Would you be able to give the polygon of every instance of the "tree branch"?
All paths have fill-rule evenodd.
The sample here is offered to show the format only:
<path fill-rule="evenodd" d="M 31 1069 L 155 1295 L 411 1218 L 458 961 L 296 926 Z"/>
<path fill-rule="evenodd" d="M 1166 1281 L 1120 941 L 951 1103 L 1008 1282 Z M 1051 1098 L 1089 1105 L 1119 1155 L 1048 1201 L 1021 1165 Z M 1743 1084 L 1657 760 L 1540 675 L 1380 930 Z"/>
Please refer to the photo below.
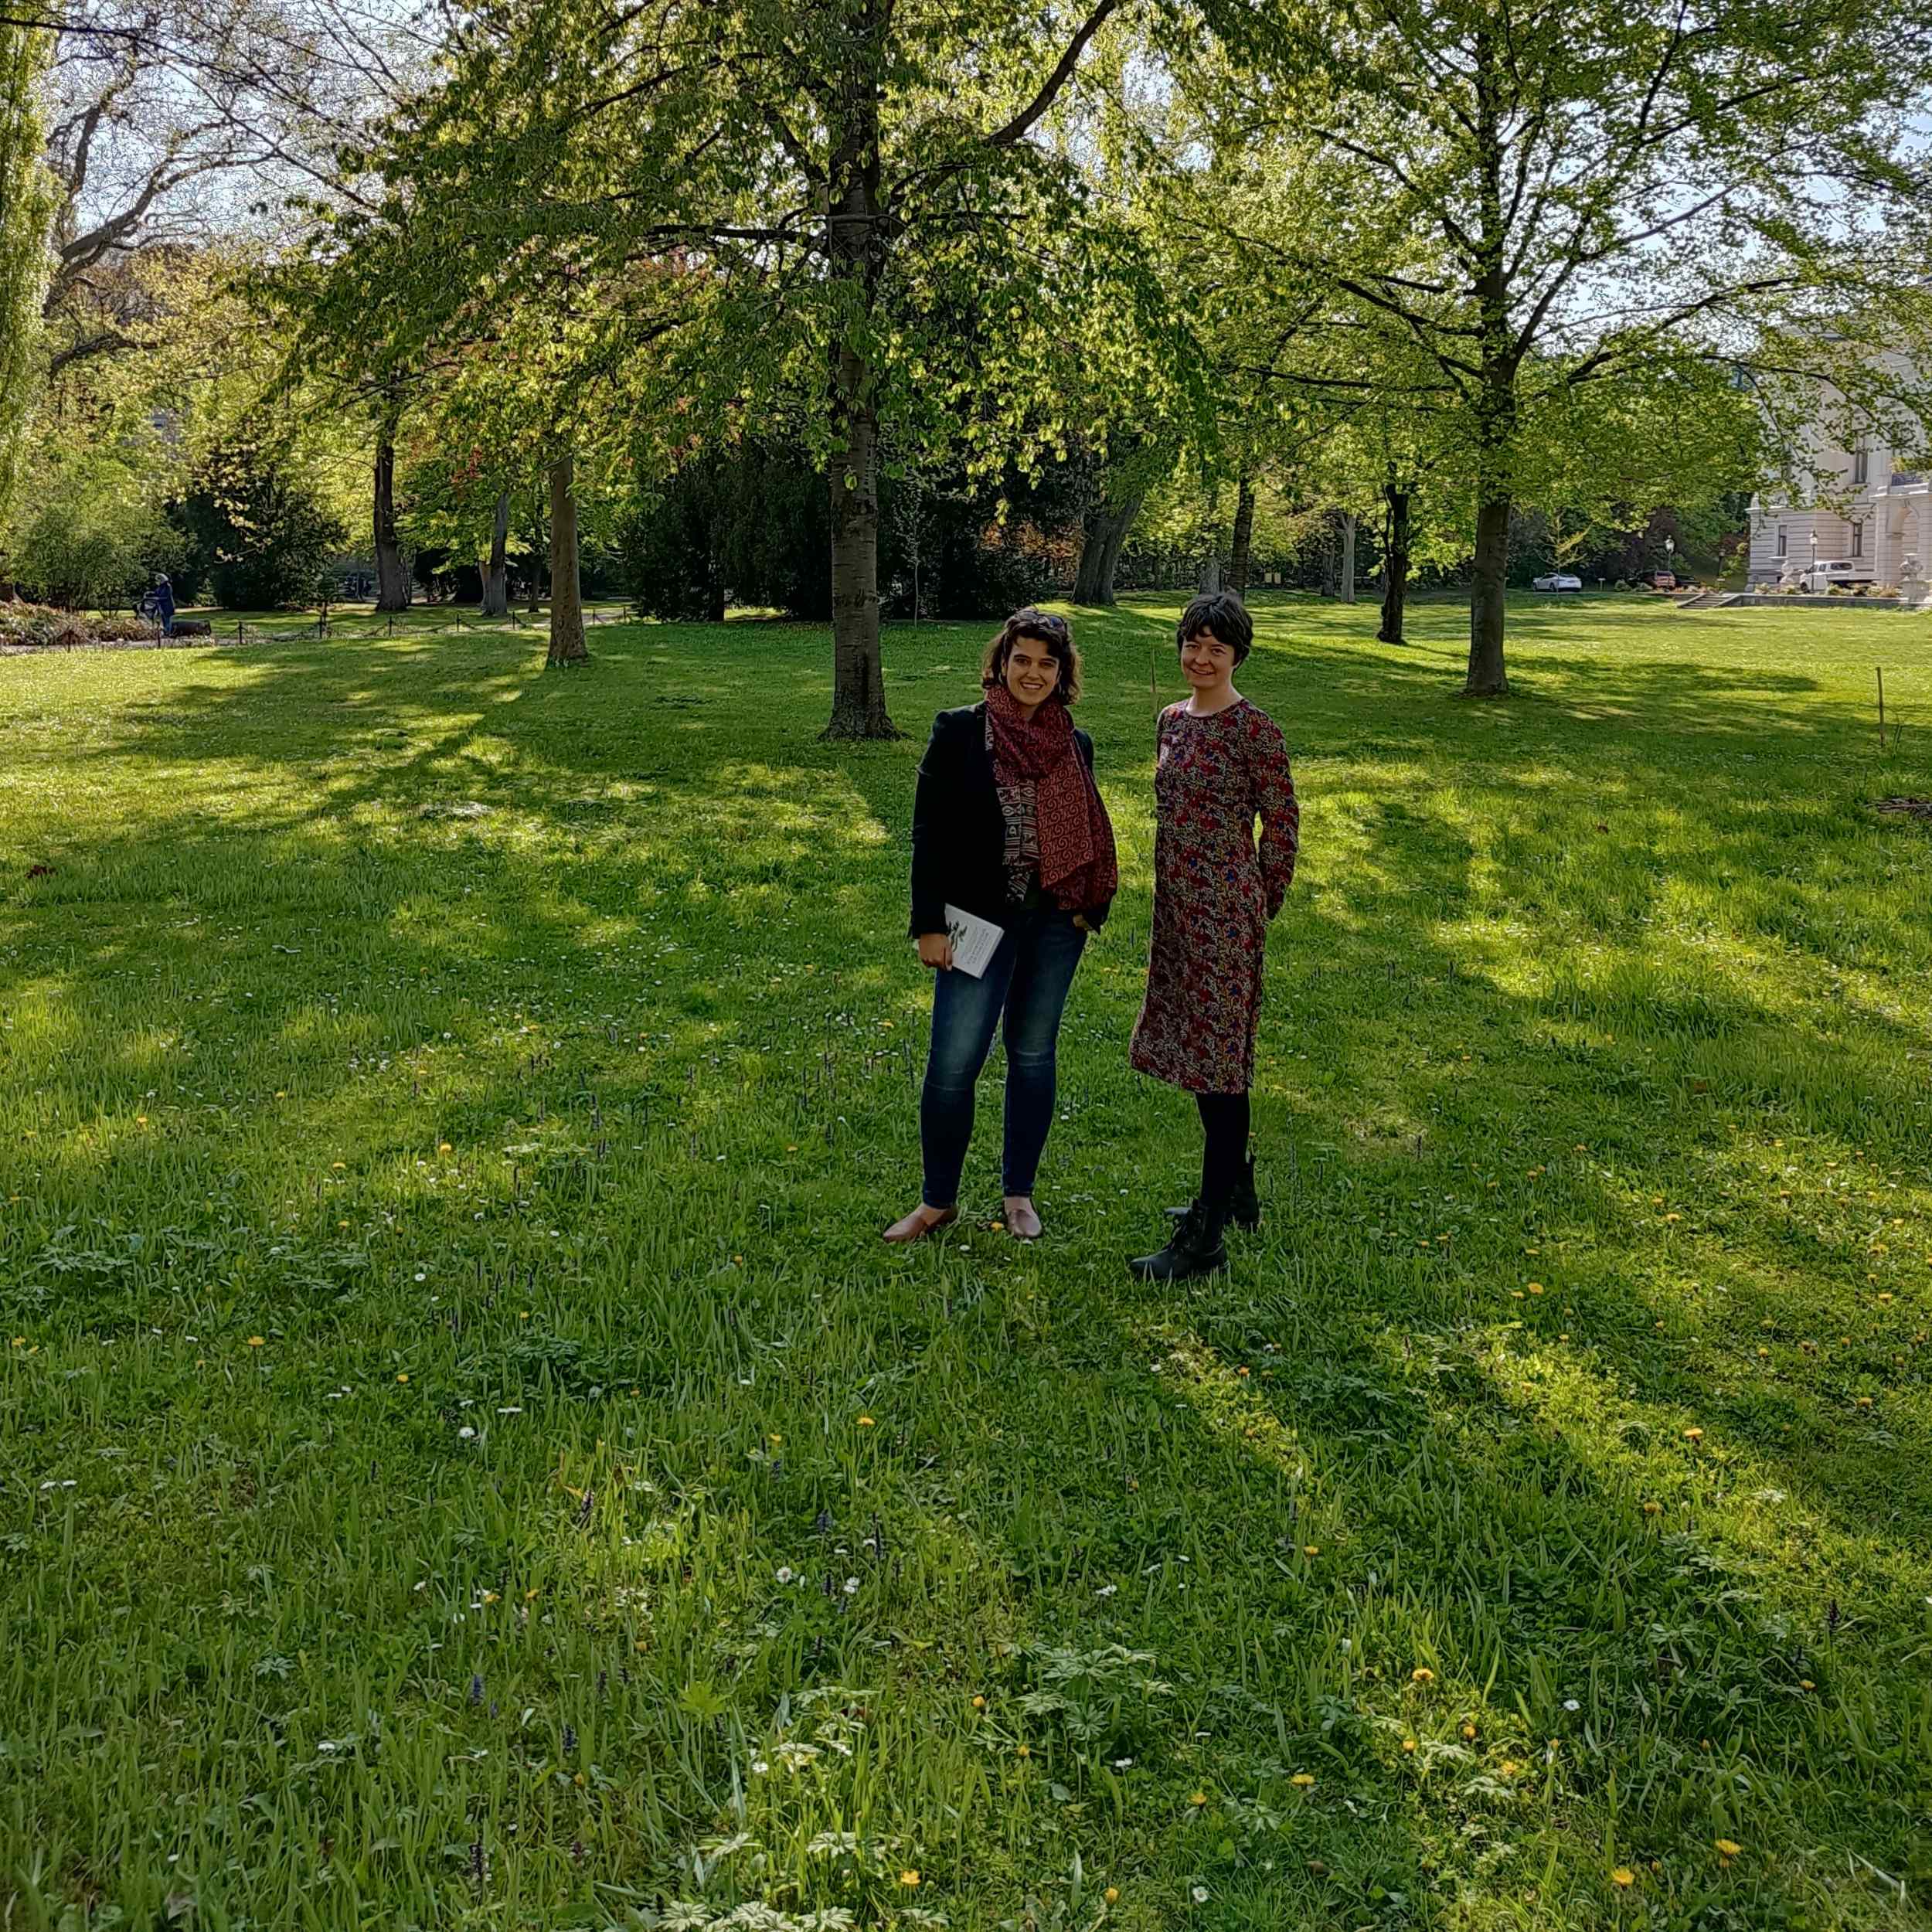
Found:
<path fill-rule="evenodd" d="M 1076 70 L 1088 43 L 1117 6 L 1120 0 L 1100 0 L 1064 50 L 1056 68 L 1029 105 L 1010 121 L 985 136 L 985 145 L 997 148 L 1013 145 L 1024 138 L 1050 107 Z"/>

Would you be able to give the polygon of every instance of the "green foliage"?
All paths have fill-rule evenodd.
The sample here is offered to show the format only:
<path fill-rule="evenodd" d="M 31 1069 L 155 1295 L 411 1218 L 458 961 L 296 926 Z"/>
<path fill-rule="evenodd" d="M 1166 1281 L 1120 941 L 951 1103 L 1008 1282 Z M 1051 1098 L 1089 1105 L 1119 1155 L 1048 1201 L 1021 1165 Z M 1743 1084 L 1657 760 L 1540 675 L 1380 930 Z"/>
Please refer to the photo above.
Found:
<path fill-rule="evenodd" d="M 313 598 L 332 556 L 345 541 L 345 532 L 313 488 L 273 454 L 239 443 L 216 451 L 171 515 L 185 539 L 187 569 L 209 583 L 216 602 L 231 610 L 308 603 Z"/>
<path fill-rule="evenodd" d="M 831 614 L 824 482 L 796 453 L 750 444 L 728 453 L 703 456 L 661 485 L 640 486 L 638 503 L 620 522 L 616 539 L 625 587 L 638 611 L 660 617 L 705 619 L 723 608 L 723 601 L 823 621 Z M 1051 464 L 1030 477 L 1015 470 L 999 483 L 977 482 L 957 468 L 940 480 L 924 471 L 885 478 L 881 488 L 880 588 L 886 609 L 910 616 L 916 590 L 920 611 L 928 617 L 996 617 L 1067 589 L 1071 577 L 1080 474 L 1068 465 Z"/>
<path fill-rule="evenodd" d="M 1754 468 L 1760 433 L 1786 434 L 1794 418 L 1726 388 L 1757 363 L 1821 395 L 1924 387 L 1866 353 L 1876 332 L 1897 348 L 1926 337 L 1908 248 L 1889 267 L 1873 261 L 1869 238 L 1880 219 L 1914 233 L 1920 220 L 1911 117 L 1903 114 L 1932 32 L 1923 11 L 1750 0 L 1420 0 L 1377 12 L 1273 0 L 1257 8 L 1206 4 L 1233 53 L 1191 93 L 1214 138 L 1193 156 L 1186 192 L 1216 211 L 1260 313 L 1247 336 L 1288 393 L 1366 432 L 1361 471 L 1420 470 L 1454 503 L 1476 572 L 1468 689 L 1488 695 L 1505 689 L 1501 588 L 1509 505 L 1519 502 L 1622 515 L 1656 502 L 1658 473 L 1678 469 L 1666 492 L 1696 498 L 1732 486 Z"/>
<path fill-rule="evenodd" d="M 127 606 L 134 604 L 155 570 L 179 568 L 185 546 L 157 509 L 109 488 L 93 488 L 108 466 L 86 464 L 66 471 L 53 494 L 27 509 L 17 521 L 12 566 L 19 582 L 29 593 L 66 610 Z"/>

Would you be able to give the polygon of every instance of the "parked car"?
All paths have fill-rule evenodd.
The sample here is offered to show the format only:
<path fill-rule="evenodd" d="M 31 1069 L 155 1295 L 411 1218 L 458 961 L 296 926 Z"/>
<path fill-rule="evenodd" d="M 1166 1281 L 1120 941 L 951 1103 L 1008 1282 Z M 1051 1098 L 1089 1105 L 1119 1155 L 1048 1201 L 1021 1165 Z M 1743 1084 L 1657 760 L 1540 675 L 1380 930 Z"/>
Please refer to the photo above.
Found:
<path fill-rule="evenodd" d="M 1678 587 L 1678 579 L 1672 571 L 1666 570 L 1641 572 L 1634 581 L 1639 587 L 1647 587 L 1661 590 L 1671 590 Z"/>
<path fill-rule="evenodd" d="M 1804 572 L 1801 580 L 1805 591 L 1820 594 L 1837 587 L 1848 587 L 1859 581 L 1871 581 L 1869 566 L 1856 559 L 1815 562 Z"/>
<path fill-rule="evenodd" d="M 1563 573 L 1555 573 L 1535 578 L 1532 581 L 1532 588 L 1539 592 L 1580 593 L 1583 588 L 1582 579 L 1576 575 Z"/>

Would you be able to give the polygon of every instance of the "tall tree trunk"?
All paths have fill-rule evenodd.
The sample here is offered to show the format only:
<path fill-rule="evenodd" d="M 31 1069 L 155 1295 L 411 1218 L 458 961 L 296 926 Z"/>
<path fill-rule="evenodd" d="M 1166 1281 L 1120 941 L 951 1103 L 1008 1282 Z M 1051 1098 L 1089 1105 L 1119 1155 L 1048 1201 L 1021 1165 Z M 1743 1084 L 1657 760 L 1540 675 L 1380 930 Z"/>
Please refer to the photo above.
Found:
<path fill-rule="evenodd" d="M 1094 601 L 1111 607 L 1116 602 L 1117 573 L 1125 541 L 1137 520 L 1145 497 L 1138 491 L 1128 501 L 1104 535 Z"/>
<path fill-rule="evenodd" d="M 549 470 L 551 578 L 550 622 L 547 663 L 551 665 L 564 665 L 584 661 L 587 657 L 581 607 L 573 451 L 567 451 L 553 463 Z"/>
<path fill-rule="evenodd" d="M 1503 696 L 1508 692 L 1504 648 L 1507 567 L 1517 410 L 1516 377 L 1519 353 L 1510 316 L 1503 189 L 1503 111 L 1497 76 L 1502 63 L 1493 32 L 1485 27 L 1474 36 L 1476 100 L 1475 129 L 1479 170 L 1478 257 L 1481 269 L 1474 279 L 1479 332 L 1479 387 L 1476 399 L 1475 468 L 1477 522 L 1466 696 Z"/>
<path fill-rule="evenodd" d="M 828 473 L 835 685 L 831 717 L 823 736 L 831 740 L 896 737 L 885 702 L 879 642 L 878 434 L 875 375 L 861 346 L 862 325 L 842 328 L 830 348 L 831 401 L 835 441 Z M 869 319 L 875 303 L 885 260 L 881 220 L 878 82 L 862 62 L 862 71 L 844 100 L 835 137 L 826 232 L 832 273 Z M 884 32 L 887 0 L 862 0 L 858 26 L 871 45 Z"/>
<path fill-rule="evenodd" d="M 510 515 L 510 496 L 507 489 L 500 492 L 495 504 L 492 544 L 483 580 L 480 614 L 486 617 L 502 617 L 508 614 L 507 541 Z"/>
<path fill-rule="evenodd" d="M 410 581 L 403 563 L 396 526 L 393 492 L 396 417 L 393 410 L 382 420 L 375 458 L 372 529 L 377 582 L 376 610 L 380 613 L 406 611 L 410 603 Z"/>
<path fill-rule="evenodd" d="M 1406 585 L 1410 565 L 1410 496 L 1392 471 L 1383 486 L 1386 514 L 1384 549 L 1383 590 L 1378 639 L 1383 643 L 1400 645 L 1406 641 L 1403 631 Z"/>
<path fill-rule="evenodd" d="M 1338 587 L 1340 600 L 1350 604 L 1355 601 L 1356 543 L 1358 520 L 1353 512 L 1345 510 L 1340 512 L 1341 546 Z"/>
<path fill-rule="evenodd" d="M 545 562 L 550 548 L 546 500 L 546 480 L 540 476 L 532 485 L 531 500 L 532 515 L 532 535 L 534 539 L 529 560 L 526 596 L 526 612 L 533 621 L 541 606 Z"/>
<path fill-rule="evenodd" d="M 1089 509 L 1085 518 L 1083 545 L 1073 592 L 1073 600 L 1077 604 L 1110 607 L 1116 602 L 1115 581 L 1121 551 L 1144 499 L 1138 492 L 1116 506 L 1104 501 Z"/>
<path fill-rule="evenodd" d="M 1465 696 L 1505 696 L 1508 690 L 1504 651 L 1507 565 L 1511 504 L 1507 495 L 1490 498 L 1478 505 L 1471 610 L 1470 648 Z"/>
<path fill-rule="evenodd" d="M 1255 490 L 1251 478 L 1244 473 L 1239 479 L 1232 535 L 1230 577 L 1230 587 L 1237 596 L 1246 600 L 1250 580 L 1253 527 L 1255 509 Z"/>

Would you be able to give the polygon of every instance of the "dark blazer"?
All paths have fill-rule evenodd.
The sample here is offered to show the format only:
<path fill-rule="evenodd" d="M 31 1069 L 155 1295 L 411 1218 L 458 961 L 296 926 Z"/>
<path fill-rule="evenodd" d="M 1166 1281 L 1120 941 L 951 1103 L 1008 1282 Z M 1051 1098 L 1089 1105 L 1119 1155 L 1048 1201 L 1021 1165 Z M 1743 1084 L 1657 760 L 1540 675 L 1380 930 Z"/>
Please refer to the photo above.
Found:
<path fill-rule="evenodd" d="M 914 937 L 947 930 L 943 908 L 949 903 L 1003 927 L 1011 922 L 1015 908 L 1007 896 L 1008 879 L 1004 862 L 1005 829 L 986 742 L 984 702 L 939 713 L 919 771 L 912 828 L 912 910 L 909 930 Z M 1076 728 L 1073 736 L 1079 753 L 1091 773 L 1094 753 L 1089 734 Z M 1108 904 L 1080 909 L 1090 925 L 1097 928 L 1106 920 Z"/>

